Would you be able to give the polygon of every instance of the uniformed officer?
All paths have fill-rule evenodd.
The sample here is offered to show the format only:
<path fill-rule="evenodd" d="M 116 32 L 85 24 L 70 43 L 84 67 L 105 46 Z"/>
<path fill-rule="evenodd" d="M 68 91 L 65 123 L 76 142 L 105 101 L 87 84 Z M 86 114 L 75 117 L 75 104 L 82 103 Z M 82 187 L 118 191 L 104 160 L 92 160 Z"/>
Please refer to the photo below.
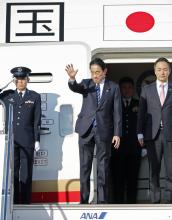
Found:
<path fill-rule="evenodd" d="M 39 94 L 34 91 L 27 89 L 27 84 L 29 81 L 29 73 L 32 71 L 28 68 L 24 67 L 16 67 L 11 70 L 14 78 L 14 82 L 16 86 L 16 90 L 7 90 L 0 94 L 0 98 L 5 102 L 7 109 L 10 102 L 13 106 L 14 113 L 13 120 L 14 144 L 14 204 L 30 204 L 31 200 L 31 196 L 32 176 L 33 165 L 34 149 L 38 151 L 40 147 L 40 134 L 41 108 L 41 99 Z"/>
<path fill-rule="evenodd" d="M 141 149 L 138 144 L 137 137 L 136 127 L 137 121 L 137 114 L 139 102 L 137 99 L 133 98 L 134 92 L 134 81 L 129 77 L 124 77 L 119 82 L 122 98 L 122 135 L 120 147 L 117 151 L 112 150 L 112 167 L 114 178 L 114 203 L 136 203 L 137 189 L 137 181 L 140 164 L 141 154 Z"/>

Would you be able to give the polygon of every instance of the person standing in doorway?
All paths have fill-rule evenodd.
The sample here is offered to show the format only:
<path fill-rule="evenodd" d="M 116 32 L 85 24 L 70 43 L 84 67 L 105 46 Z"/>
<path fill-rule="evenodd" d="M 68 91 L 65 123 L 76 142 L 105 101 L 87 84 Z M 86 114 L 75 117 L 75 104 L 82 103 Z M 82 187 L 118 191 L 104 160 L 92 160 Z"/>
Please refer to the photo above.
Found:
<path fill-rule="evenodd" d="M 90 177 L 93 159 L 94 149 L 96 143 L 97 169 L 97 203 L 108 203 L 108 183 L 109 163 L 111 152 L 111 145 L 113 144 L 114 148 L 118 149 L 120 144 L 120 138 L 122 131 L 122 119 L 121 100 L 120 91 L 118 85 L 106 79 L 107 68 L 104 62 L 99 58 L 94 58 L 90 63 L 91 79 L 83 79 L 81 83 L 77 83 L 76 79 L 76 75 L 79 70 L 75 70 L 72 64 L 66 66 L 66 71 L 69 76 L 69 88 L 74 92 L 79 93 L 83 96 L 83 101 L 81 111 L 76 122 L 75 130 L 79 135 L 79 144 L 80 166 L 80 204 L 86 204 L 89 202 L 90 186 Z"/>
<path fill-rule="evenodd" d="M 172 85 L 169 81 L 169 76 L 171 72 L 171 65 L 167 58 L 161 57 L 155 61 L 154 66 L 154 70 L 156 77 L 156 81 L 149 85 L 143 87 L 141 94 L 139 107 L 138 118 L 138 123 L 137 128 L 138 138 L 139 142 L 142 147 L 146 144 L 148 158 L 150 165 L 151 176 L 150 177 L 150 195 L 152 203 L 160 203 L 161 201 L 160 179 L 161 161 L 163 156 L 166 175 L 165 182 L 164 192 L 164 196 L 163 203 L 172 203 L 172 131 Z"/>
<path fill-rule="evenodd" d="M 124 77 L 120 79 L 119 84 L 122 97 L 122 136 L 119 150 L 112 149 L 111 167 L 113 178 L 113 188 L 114 194 L 112 199 L 114 203 L 118 204 L 129 203 L 127 204 L 136 203 L 137 193 L 137 182 L 140 165 L 141 153 L 141 149 L 138 142 L 137 137 L 137 117 L 139 101 L 133 97 L 134 95 L 134 82 L 132 78 L 128 77 Z"/>

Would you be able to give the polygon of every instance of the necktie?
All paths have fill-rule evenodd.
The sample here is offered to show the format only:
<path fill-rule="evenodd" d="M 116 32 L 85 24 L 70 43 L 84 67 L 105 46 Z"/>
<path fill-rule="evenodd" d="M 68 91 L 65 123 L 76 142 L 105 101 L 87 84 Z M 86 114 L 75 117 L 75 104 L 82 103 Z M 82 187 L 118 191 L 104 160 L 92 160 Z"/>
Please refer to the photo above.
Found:
<path fill-rule="evenodd" d="M 100 86 L 98 83 L 95 88 L 96 92 L 96 93 L 97 107 L 99 105 L 100 101 Z M 96 127 L 97 125 L 96 118 L 94 118 L 93 121 L 93 126 Z"/>
<path fill-rule="evenodd" d="M 98 83 L 96 86 L 96 95 L 97 103 L 97 107 L 100 103 L 100 85 Z"/>
<path fill-rule="evenodd" d="M 126 98 L 125 105 L 126 103 L 125 107 L 128 108 L 129 106 L 129 102 Z"/>
<path fill-rule="evenodd" d="M 19 99 L 22 100 L 22 92 L 19 92 Z"/>
<path fill-rule="evenodd" d="M 159 95 L 161 106 L 163 105 L 165 100 L 165 95 L 164 86 L 162 83 L 160 86 L 160 95 Z"/>

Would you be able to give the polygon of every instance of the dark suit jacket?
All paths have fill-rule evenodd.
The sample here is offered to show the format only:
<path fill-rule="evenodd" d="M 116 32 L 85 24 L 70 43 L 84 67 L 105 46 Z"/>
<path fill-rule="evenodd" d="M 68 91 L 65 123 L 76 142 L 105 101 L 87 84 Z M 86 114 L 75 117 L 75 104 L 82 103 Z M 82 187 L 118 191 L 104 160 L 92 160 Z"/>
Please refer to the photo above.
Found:
<path fill-rule="evenodd" d="M 155 82 L 151 84 L 144 87 L 143 87 L 140 99 L 139 108 L 138 118 L 137 133 L 141 133 L 144 135 L 144 139 L 147 140 L 151 140 L 155 139 L 156 136 L 160 127 L 160 124 L 162 120 L 162 122 L 164 129 L 165 134 L 167 141 L 172 141 L 172 85 L 170 82 L 168 85 L 168 89 L 165 101 L 163 105 L 164 106 L 161 106 L 159 97 L 158 92 L 156 86 L 156 82 Z"/>
<path fill-rule="evenodd" d="M 8 117 L 8 107 L 10 103 L 13 105 L 13 112 L 14 110 L 13 118 L 13 122 L 14 140 L 16 143 L 24 147 L 34 147 L 35 140 L 36 141 L 40 141 L 40 132 L 41 110 L 41 99 L 39 94 L 34 91 L 29 90 L 27 89 L 24 96 L 20 102 L 19 97 L 19 96 L 16 90 L 10 90 L 4 91 L 1 95 L 0 93 L 0 98 L 5 103 L 7 111 L 7 119 Z"/>
<path fill-rule="evenodd" d="M 83 95 L 83 101 L 81 111 L 76 122 L 75 131 L 82 137 L 88 130 L 92 124 L 94 119 L 96 118 L 98 132 L 100 135 L 101 140 L 108 140 L 114 136 L 121 136 L 122 132 L 122 121 L 121 98 L 119 89 L 118 85 L 113 82 L 106 80 L 104 86 L 102 95 L 99 106 L 97 107 L 96 95 L 95 84 L 92 79 L 84 79 L 79 85 L 75 80 L 73 84 L 69 82 L 69 86 L 72 91 L 79 93 Z"/>

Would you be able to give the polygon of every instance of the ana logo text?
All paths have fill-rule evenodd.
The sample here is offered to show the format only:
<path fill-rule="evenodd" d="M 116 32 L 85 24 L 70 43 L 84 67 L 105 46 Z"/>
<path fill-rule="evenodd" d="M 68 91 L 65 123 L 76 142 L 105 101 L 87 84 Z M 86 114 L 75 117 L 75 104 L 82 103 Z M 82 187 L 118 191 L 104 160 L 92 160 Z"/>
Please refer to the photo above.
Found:
<path fill-rule="evenodd" d="M 108 212 L 103 212 L 99 213 L 95 212 L 93 213 L 83 212 L 80 218 L 81 219 L 105 219 L 105 217 L 107 213 Z"/>

